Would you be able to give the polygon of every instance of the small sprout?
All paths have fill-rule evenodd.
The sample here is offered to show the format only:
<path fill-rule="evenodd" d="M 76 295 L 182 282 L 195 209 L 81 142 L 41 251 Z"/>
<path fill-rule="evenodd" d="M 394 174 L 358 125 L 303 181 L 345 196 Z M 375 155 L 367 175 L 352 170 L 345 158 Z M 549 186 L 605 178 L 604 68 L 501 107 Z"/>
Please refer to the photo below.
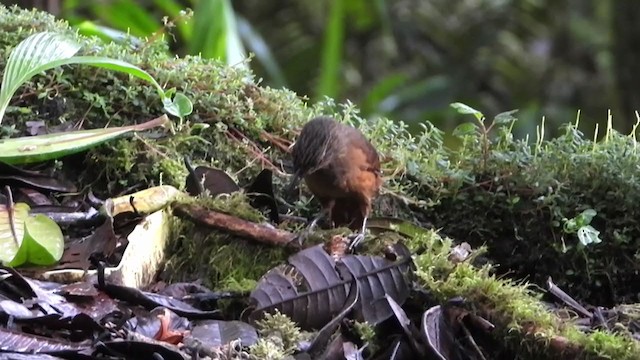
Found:
<path fill-rule="evenodd" d="M 573 219 L 564 219 L 563 231 L 568 234 L 572 233 L 576 233 L 581 244 L 586 246 L 592 243 L 596 244 L 602 242 L 602 241 L 599 237 L 600 232 L 590 225 L 591 221 L 598 213 L 592 209 L 587 209 Z"/>

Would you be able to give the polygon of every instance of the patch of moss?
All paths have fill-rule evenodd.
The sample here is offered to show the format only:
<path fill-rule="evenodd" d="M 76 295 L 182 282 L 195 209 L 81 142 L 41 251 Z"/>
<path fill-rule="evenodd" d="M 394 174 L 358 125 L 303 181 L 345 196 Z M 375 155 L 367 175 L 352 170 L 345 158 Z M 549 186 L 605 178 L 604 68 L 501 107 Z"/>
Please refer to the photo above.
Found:
<path fill-rule="evenodd" d="M 198 226 L 189 221 L 173 218 L 171 239 L 167 247 L 167 259 L 163 276 L 169 282 L 203 280 L 203 285 L 217 290 L 250 291 L 261 276 L 270 269 L 278 265 L 286 259 L 288 255 L 284 249 L 279 247 L 270 247 L 226 234 L 216 230 Z"/>
<path fill-rule="evenodd" d="M 285 315 L 276 310 L 275 314 L 265 314 L 264 318 L 256 323 L 256 326 L 261 336 L 265 341 L 277 344 L 283 354 L 291 356 L 298 347 L 299 342 L 303 339 L 303 335 L 301 331 L 294 322 Z M 254 347 L 251 347 L 250 352 L 254 355 L 258 356 L 259 359 L 262 359 L 258 350 L 261 346 L 259 345 Z"/>
<path fill-rule="evenodd" d="M 492 274 L 491 265 L 476 268 L 469 262 L 455 264 L 447 260 L 453 243 L 449 238 L 440 237 L 434 230 L 413 240 L 409 246 L 415 250 L 423 250 L 414 259 L 417 268 L 416 273 L 421 284 L 430 290 L 441 303 L 460 295 L 470 303 L 473 311 L 483 316 L 497 326 L 492 335 L 509 347 L 518 359 L 558 358 L 561 354 L 553 346 L 549 346 L 550 342 L 558 337 L 566 338 L 583 349 L 572 354 L 571 358 L 586 359 L 602 358 L 615 359 L 637 359 L 640 355 L 640 345 L 630 336 L 597 331 L 587 334 L 581 332 L 573 325 L 563 321 L 544 307 L 539 300 L 540 296 L 531 290 L 527 284 L 519 284 L 504 278 L 498 278 Z"/>

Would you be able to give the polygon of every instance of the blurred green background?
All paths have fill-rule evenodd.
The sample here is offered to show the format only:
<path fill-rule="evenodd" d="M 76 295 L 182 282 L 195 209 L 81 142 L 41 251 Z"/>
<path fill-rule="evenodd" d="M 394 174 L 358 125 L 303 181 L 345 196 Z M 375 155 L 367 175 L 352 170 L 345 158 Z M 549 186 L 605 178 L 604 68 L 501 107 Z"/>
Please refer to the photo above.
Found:
<path fill-rule="evenodd" d="M 482 111 L 489 117 L 506 110 L 519 109 L 519 121 L 514 131 L 517 136 L 533 135 L 544 115 L 548 134 L 553 134 L 561 123 L 574 122 L 580 109 L 581 128 L 588 134 L 592 133 L 595 123 L 606 124 L 609 109 L 613 117 L 613 128 L 627 133 L 637 121 L 636 110 L 639 98 L 640 58 L 640 1 L 634 0 L 329 0 L 38 0 L 26 1 L 2 0 L 4 4 L 43 9 L 69 21 L 86 33 L 98 33 L 106 39 L 118 39 L 128 32 L 136 37 L 163 36 L 171 43 L 171 50 L 179 55 L 194 54 L 217 58 L 237 66 L 243 66 L 243 59 L 249 54 L 255 57 L 248 64 L 266 86 L 289 88 L 312 99 L 328 96 L 357 103 L 366 117 L 385 116 L 395 120 L 402 120 L 414 127 L 427 120 L 448 132 L 465 119 L 448 106 L 452 102 L 464 102 Z"/>

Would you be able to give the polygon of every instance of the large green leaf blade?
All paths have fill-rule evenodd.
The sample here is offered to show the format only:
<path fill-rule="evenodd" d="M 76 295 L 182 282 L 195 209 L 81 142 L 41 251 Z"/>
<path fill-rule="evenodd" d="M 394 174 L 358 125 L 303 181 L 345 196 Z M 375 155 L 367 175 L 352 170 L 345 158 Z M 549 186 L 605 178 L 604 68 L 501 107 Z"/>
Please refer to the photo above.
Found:
<path fill-rule="evenodd" d="M 85 64 L 126 73 L 141 79 L 147 81 L 156 87 L 160 96 L 164 98 L 164 92 L 162 88 L 150 74 L 144 70 L 132 64 L 119 60 L 106 57 L 94 56 L 75 56 L 66 59 L 62 59 L 50 62 L 39 67 L 39 70 L 42 71 L 64 65 L 79 64 Z"/>
<path fill-rule="evenodd" d="M 0 161 L 10 164 L 24 164 L 49 160 L 76 153 L 83 151 L 128 133 L 138 131 L 143 131 L 155 127 L 164 125 L 170 121 L 167 116 L 164 115 L 156 119 L 140 124 L 128 126 L 102 129 L 82 130 L 69 132 L 0 140 Z"/>
<path fill-rule="evenodd" d="M 163 89 L 149 73 L 142 69 L 132 64 L 119 60 L 105 57 L 93 56 L 76 56 L 66 59 L 58 60 L 45 65 L 42 69 L 43 71 L 58 66 L 76 64 L 85 64 L 107 69 L 126 73 L 148 82 L 152 84 L 156 89 L 163 103 L 165 110 L 172 115 L 182 118 L 190 114 L 193 108 L 189 99 L 181 93 L 177 93 L 175 99 L 170 99 Z M 175 102 L 180 102 L 189 104 L 179 104 Z"/>
<path fill-rule="evenodd" d="M 5 205 L 0 205 L 0 262 L 4 264 L 8 264 L 15 259 L 25 234 L 25 222 L 29 215 L 30 207 L 24 203 L 14 204 L 12 213 L 9 212 L 9 208 Z"/>
<path fill-rule="evenodd" d="M 35 75 L 42 71 L 43 65 L 59 60 L 71 57 L 80 49 L 80 45 L 63 34 L 50 32 L 41 32 L 28 37 L 17 45 L 13 50 L 10 55 L 5 68 L 0 89 L 0 123 L 10 99 L 21 85 Z"/>
<path fill-rule="evenodd" d="M 11 53 L 4 72 L 0 94 L 0 123 L 12 96 L 20 86 L 34 76 L 44 71 L 64 65 L 79 64 L 85 64 L 126 73 L 151 83 L 156 89 L 168 113 L 181 118 L 190 114 L 179 111 L 188 107 L 173 104 L 162 88 L 152 76 L 144 70 L 132 64 L 117 59 L 95 56 L 74 56 L 80 48 L 79 44 L 63 34 L 48 32 L 43 32 L 32 35 L 18 44 Z"/>

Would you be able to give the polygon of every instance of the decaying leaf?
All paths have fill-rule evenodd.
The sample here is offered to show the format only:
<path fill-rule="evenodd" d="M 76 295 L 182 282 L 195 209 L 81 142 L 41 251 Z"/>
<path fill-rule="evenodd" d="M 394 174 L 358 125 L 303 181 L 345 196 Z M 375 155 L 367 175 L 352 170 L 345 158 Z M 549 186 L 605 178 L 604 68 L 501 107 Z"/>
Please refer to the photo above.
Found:
<path fill-rule="evenodd" d="M 422 320 L 421 332 L 434 358 L 440 360 L 452 360 L 455 345 L 454 334 L 454 329 L 448 322 L 446 318 L 443 314 L 443 308 L 439 305 L 437 305 L 424 312 Z"/>
<path fill-rule="evenodd" d="M 205 320 L 198 323 L 192 330 L 189 337 L 199 340 L 201 344 L 210 348 L 216 348 L 227 344 L 234 340 L 240 339 L 242 346 L 249 346 L 255 344 L 258 340 L 258 334 L 255 328 L 248 324 L 240 321 Z"/>
<path fill-rule="evenodd" d="M 403 303 L 409 295 L 410 257 L 406 256 L 394 262 L 381 257 L 357 255 L 348 255 L 336 261 L 323 250 L 321 244 L 301 251 L 289 258 L 289 265 L 282 265 L 271 270 L 261 278 L 257 286 L 251 294 L 251 298 L 255 301 L 256 307 L 249 319 L 258 320 L 265 312 L 272 313 L 277 309 L 282 313 L 287 315 L 304 329 L 319 329 L 329 322 L 344 306 L 352 279 L 358 281 L 361 290 L 360 299 L 354 309 L 358 320 L 363 320 L 375 325 L 391 316 L 392 312 L 384 298 L 385 294 L 390 296 L 399 303 Z"/>
<path fill-rule="evenodd" d="M 150 214 L 163 208 L 181 196 L 183 193 L 174 187 L 169 185 L 162 185 L 142 190 L 138 192 L 115 198 L 107 199 L 104 204 L 102 211 L 113 216 L 120 214 L 127 213 Z"/>
<path fill-rule="evenodd" d="M 25 333 L 20 333 L 9 330 L 5 328 L 0 328 L 0 350 L 24 353 L 45 353 L 54 354 L 61 351 L 79 351 L 87 349 L 91 346 L 90 342 L 74 343 L 69 341 L 59 340 L 44 337 Z"/>
<path fill-rule="evenodd" d="M 240 188 L 233 179 L 222 170 L 203 166 L 200 166 L 193 168 L 188 158 L 184 157 L 185 166 L 189 172 L 185 181 L 185 190 L 192 196 L 197 196 L 204 192 L 204 190 L 208 190 L 210 196 L 216 196 L 220 194 L 230 194 L 240 190 Z"/>
<path fill-rule="evenodd" d="M 278 224 L 280 221 L 277 204 L 275 200 L 275 196 L 273 190 L 272 171 L 268 169 L 263 169 L 256 177 L 252 183 L 245 190 L 250 199 L 250 202 L 253 207 L 259 209 L 266 209 L 270 220 L 273 223 Z"/>
<path fill-rule="evenodd" d="M 5 183 L 15 183 L 37 189 L 41 190 L 65 192 L 76 192 L 77 188 L 74 183 L 61 179 L 53 178 L 46 174 L 34 171 L 25 170 L 0 161 L 0 182 Z"/>

